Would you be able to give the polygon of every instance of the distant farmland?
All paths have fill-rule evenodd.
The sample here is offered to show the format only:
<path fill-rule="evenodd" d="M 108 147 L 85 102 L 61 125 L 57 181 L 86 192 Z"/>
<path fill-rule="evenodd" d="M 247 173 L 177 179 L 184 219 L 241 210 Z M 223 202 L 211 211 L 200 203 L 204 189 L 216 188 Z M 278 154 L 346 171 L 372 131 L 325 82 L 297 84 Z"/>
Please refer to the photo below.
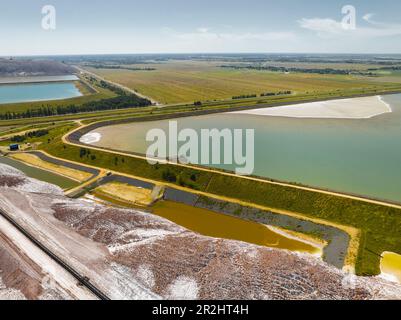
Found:
<path fill-rule="evenodd" d="M 378 78 L 342 75 L 326 75 L 295 73 L 287 74 L 276 72 L 249 70 L 244 69 L 238 70 L 218 67 L 223 63 L 214 61 L 210 62 L 200 61 L 170 61 L 166 63 L 150 64 L 146 66 L 157 69 L 153 71 L 140 71 L 86 68 L 90 71 L 100 75 L 108 80 L 119 83 L 163 103 L 175 103 L 227 99 L 237 95 L 259 94 L 272 91 L 290 90 L 294 92 L 311 92 L 343 90 L 355 88 L 361 89 L 383 84 Z"/>

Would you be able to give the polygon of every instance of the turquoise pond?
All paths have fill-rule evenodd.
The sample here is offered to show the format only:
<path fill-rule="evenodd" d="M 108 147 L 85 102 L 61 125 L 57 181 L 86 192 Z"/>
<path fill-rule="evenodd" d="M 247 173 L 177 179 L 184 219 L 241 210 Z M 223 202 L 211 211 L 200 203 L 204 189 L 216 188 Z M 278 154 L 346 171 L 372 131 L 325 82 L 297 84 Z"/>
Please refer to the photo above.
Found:
<path fill-rule="evenodd" d="M 47 83 L 5 84 L 0 86 L 0 104 L 13 103 L 38 101 L 57 100 L 82 96 L 81 92 L 78 89 L 73 82 L 54 82 L 56 83 L 46 82 Z"/>
<path fill-rule="evenodd" d="M 393 112 L 380 115 L 370 119 L 306 119 L 262 116 L 241 114 L 220 114 L 178 119 L 179 128 L 193 128 L 198 131 L 203 128 L 236 128 L 240 129 L 255 128 L 255 175 L 322 188 L 397 202 L 401 202 L 401 95 L 383 96 L 385 101 L 391 105 Z M 145 153 L 149 144 L 145 139 L 148 130 L 154 128 L 168 129 L 168 121 L 123 124 L 96 129 L 95 132 L 100 133 L 102 137 L 95 145 L 136 152 Z M 233 170 L 233 165 L 216 166 Z"/>

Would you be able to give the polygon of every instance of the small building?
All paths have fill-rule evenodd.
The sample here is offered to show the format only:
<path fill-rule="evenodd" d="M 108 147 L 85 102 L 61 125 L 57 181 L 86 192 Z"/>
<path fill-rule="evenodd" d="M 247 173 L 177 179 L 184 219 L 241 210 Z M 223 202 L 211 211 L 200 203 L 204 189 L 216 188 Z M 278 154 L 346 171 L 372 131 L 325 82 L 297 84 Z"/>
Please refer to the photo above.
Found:
<path fill-rule="evenodd" d="M 10 151 L 18 151 L 19 149 L 19 144 L 11 144 L 9 147 Z"/>

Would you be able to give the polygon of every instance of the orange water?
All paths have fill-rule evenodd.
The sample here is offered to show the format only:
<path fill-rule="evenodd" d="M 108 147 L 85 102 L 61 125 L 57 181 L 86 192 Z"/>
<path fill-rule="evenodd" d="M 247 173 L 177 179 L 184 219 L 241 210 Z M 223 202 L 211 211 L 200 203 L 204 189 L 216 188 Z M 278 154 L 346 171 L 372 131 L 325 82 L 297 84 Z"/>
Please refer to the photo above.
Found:
<path fill-rule="evenodd" d="M 320 249 L 309 244 L 298 240 L 286 237 L 269 229 L 266 225 L 252 222 L 207 210 L 186 205 L 179 203 L 167 201 L 159 201 L 153 208 L 153 213 L 169 220 L 188 229 L 203 235 L 218 238 L 237 240 L 264 246 L 291 250 L 292 251 L 306 252 L 314 254 L 320 253 Z"/>

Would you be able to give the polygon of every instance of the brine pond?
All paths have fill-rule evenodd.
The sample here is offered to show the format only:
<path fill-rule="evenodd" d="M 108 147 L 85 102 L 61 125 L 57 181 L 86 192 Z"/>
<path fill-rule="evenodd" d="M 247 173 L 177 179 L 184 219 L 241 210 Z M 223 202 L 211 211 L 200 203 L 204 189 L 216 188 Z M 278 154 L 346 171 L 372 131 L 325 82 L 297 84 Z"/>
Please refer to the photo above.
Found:
<path fill-rule="evenodd" d="M 222 214 L 216 213 L 208 210 L 170 201 L 160 201 L 152 207 L 152 213 L 167 219 L 175 223 L 188 229 L 206 236 L 242 241 L 263 246 L 272 247 L 294 251 L 311 253 L 320 256 L 322 253 L 320 248 L 311 244 L 302 241 L 293 237 L 286 236 L 271 229 L 265 225 Z"/>
<path fill-rule="evenodd" d="M 296 118 L 226 113 L 177 119 L 179 129 L 192 128 L 198 132 L 202 129 L 224 128 L 239 129 L 255 129 L 255 166 L 254 175 L 321 188 L 401 203 L 401 95 L 384 95 L 382 99 L 391 106 L 392 111 L 367 119 Z M 90 132 L 91 144 L 114 149 L 145 154 L 150 144 L 145 138 L 149 129 L 160 128 L 168 132 L 169 120 L 124 124 L 102 127 Z M 234 170 L 236 165 L 214 165 L 214 167 Z"/>
<path fill-rule="evenodd" d="M 82 94 L 76 86 L 74 82 L 56 82 L 34 83 L 1 84 L 0 85 L 0 104 L 28 102 L 39 101 L 58 100 L 82 96 Z"/>
<path fill-rule="evenodd" d="M 21 162 L 2 156 L 0 156 L 0 164 L 5 164 L 15 168 L 19 170 L 25 174 L 29 177 L 46 182 L 56 185 L 64 189 L 69 189 L 80 184 L 75 181 L 59 175 L 27 165 Z"/>

